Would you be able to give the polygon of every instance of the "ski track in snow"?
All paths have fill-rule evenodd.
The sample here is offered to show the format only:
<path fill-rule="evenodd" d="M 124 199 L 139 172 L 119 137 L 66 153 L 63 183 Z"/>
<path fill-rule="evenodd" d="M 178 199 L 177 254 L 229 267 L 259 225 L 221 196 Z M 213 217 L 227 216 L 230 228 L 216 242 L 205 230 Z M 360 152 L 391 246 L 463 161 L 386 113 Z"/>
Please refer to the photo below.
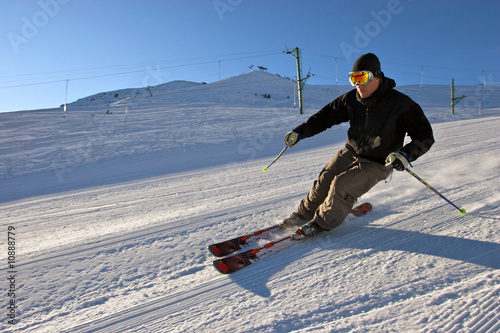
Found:
<path fill-rule="evenodd" d="M 381 182 L 360 200 L 374 204 L 374 210 L 366 216 L 347 222 L 333 231 L 305 240 L 229 276 L 218 274 L 211 265 L 214 259 L 207 251 L 208 244 L 251 232 L 277 222 L 294 210 L 322 168 L 342 145 L 345 126 L 288 152 L 265 174 L 262 169 L 280 149 L 283 132 L 302 118 L 291 116 L 267 125 L 271 134 L 253 145 L 250 139 L 269 110 L 256 105 L 254 116 L 235 115 L 217 128 L 222 136 L 200 130 L 204 125 L 191 127 L 196 134 L 177 135 L 181 152 L 176 151 L 160 132 L 151 147 L 143 131 L 158 131 L 161 126 L 186 128 L 186 122 L 162 123 L 161 113 L 144 115 L 144 123 L 130 125 L 128 130 L 144 140 L 128 142 L 114 134 L 92 142 L 87 151 L 79 140 L 91 137 L 90 128 L 82 128 L 80 136 L 64 128 L 56 130 L 87 155 L 85 160 L 63 159 L 66 171 L 61 182 L 55 181 L 50 159 L 59 156 L 59 136 L 51 137 L 52 121 L 34 130 L 39 133 L 46 132 L 46 139 L 34 142 L 20 139 L 2 147 L 4 156 L 10 156 L 9 163 L 4 162 L 2 188 L 12 188 L 27 178 L 32 182 L 14 192 L 4 193 L 1 203 L 3 231 L 9 226 L 16 226 L 18 324 L 13 327 L 3 320 L 0 324 L 1 331 L 30 332 L 407 332 L 498 332 L 500 328 L 500 211 L 498 115 L 434 123 L 436 145 L 423 157 L 414 163 L 414 171 L 456 204 L 467 208 L 468 214 L 460 218 L 456 210 L 407 173 L 394 173 L 390 183 Z M 205 133 L 222 152 L 219 164 L 195 158 L 208 156 L 188 145 L 206 144 L 198 133 Z M 166 163 L 175 166 L 192 163 L 185 171 L 174 168 L 163 172 L 156 172 L 170 150 L 178 160 Z M 234 107 L 214 106 L 217 114 L 203 118 L 203 122 L 214 122 Z M 21 114 L 15 129 L 30 127 L 30 122 Z M 178 106 L 178 112 L 197 114 L 198 107 Z M 23 143 L 27 159 L 23 161 L 16 149 Z M 138 153 L 128 155 L 127 147 L 135 143 Z M 107 167 L 123 171 L 115 176 Z M 158 128 L 147 128 L 158 120 Z M 151 166 L 137 164 L 139 159 Z M 34 191 L 36 197 L 22 191 Z"/>

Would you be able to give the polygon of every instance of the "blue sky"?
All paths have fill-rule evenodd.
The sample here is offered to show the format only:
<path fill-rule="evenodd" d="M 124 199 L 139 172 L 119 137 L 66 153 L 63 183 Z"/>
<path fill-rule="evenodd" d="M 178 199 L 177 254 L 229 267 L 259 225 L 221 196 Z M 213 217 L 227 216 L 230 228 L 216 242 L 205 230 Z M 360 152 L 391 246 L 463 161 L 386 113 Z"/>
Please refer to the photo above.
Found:
<path fill-rule="evenodd" d="M 219 60 L 221 79 L 249 71 L 249 65 L 265 66 L 269 72 L 291 77 L 296 75 L 295 58 L 283 53 L 285 46 L 301 48 L 304 73 L 310 69 L 315 76 L 309 79 L 308 84 L 337 84 L 347 84 L 347 74 L 356 58 L 363 53 L 372 52 L 379 56 L 386 76 L 394 78 L 399 85 L 420 84 L 423 75 L 423 84 L 449 84 L 452 77 L 456 84 L 476 84 L 500 82 L 500 35 L 498 27 L 500 1 L 459 0 L 455 1 L 397 0 L 357 1 L 313 0 L 116 0 L 1 0 L 0 5 L 0 111 L 57 107 L 65 102 L 66 82 L 68 82 L 68 103 L 97 92 L 159 84 L 175 80 L 186 80 L 209 83 L 219 80 Z"/>

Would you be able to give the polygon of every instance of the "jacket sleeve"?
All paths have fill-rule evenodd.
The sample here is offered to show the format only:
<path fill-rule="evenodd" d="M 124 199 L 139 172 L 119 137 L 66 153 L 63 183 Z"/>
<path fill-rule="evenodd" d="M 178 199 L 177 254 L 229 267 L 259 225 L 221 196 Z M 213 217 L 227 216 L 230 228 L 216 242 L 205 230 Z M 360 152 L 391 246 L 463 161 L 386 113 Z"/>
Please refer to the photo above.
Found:
<path fill-rule="evenodd" d="M 410 156 L 410 161 L 414 161 L 428 151 L 435 142 L 431 125 L 419 105 L 416 102 L 405 114 L 403 118 L 403 125 L 406 131 L 412 140 L 401 149 Z"/>
<path fill-rule="evenodd" d="M 334 125 L 349 121 L 348 110 L 346 99 L 346 94 L 339 97 L 324 107 L 305 122 L 293 130 L 300 133 L 302 139 L 304 138 L 311 137 L 326 130 Z"/>

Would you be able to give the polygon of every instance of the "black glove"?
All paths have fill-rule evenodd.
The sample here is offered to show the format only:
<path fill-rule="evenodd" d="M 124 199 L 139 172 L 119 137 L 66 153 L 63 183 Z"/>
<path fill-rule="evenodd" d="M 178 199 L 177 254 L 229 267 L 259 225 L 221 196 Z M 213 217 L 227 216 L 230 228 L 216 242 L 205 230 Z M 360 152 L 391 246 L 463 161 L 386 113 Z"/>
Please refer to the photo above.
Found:
<path fill-rule="evenodd" d="M 285 136 L 285 142 L 288 147 L 288 148 L 292 148 L 294 146 L 299 142 L 301 135 L 295 131 L 289 131 Z"/>
<path fill-rule="evenodd" d="M 388 155 L 385 162 L 386 162 L 386 167 L 390 167 L 391 166 L 398 171 L 403 171 L 410 165 L 408 155 L 404 152 L 400 150 L 400 151 L 395 152 Z"/>

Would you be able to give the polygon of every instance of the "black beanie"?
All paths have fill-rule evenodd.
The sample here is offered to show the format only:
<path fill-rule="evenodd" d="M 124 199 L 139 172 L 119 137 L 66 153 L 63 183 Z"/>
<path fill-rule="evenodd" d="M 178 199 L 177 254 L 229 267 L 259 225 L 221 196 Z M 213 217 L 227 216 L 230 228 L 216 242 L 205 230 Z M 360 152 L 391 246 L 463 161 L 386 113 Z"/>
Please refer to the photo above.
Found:
<path fill-rule="evenodd" d="M 353 67 L 352 71 L 354 72 L 361 71 L 369 71 L 373 73 L 375 77 L 381 77 L 384 75 L 381 71 L 381 67 L 380 62 L 378 58 L 375 54 L 371 53 L 367 53 L 362 55 L 357 59 L 353 65 Z"/>

